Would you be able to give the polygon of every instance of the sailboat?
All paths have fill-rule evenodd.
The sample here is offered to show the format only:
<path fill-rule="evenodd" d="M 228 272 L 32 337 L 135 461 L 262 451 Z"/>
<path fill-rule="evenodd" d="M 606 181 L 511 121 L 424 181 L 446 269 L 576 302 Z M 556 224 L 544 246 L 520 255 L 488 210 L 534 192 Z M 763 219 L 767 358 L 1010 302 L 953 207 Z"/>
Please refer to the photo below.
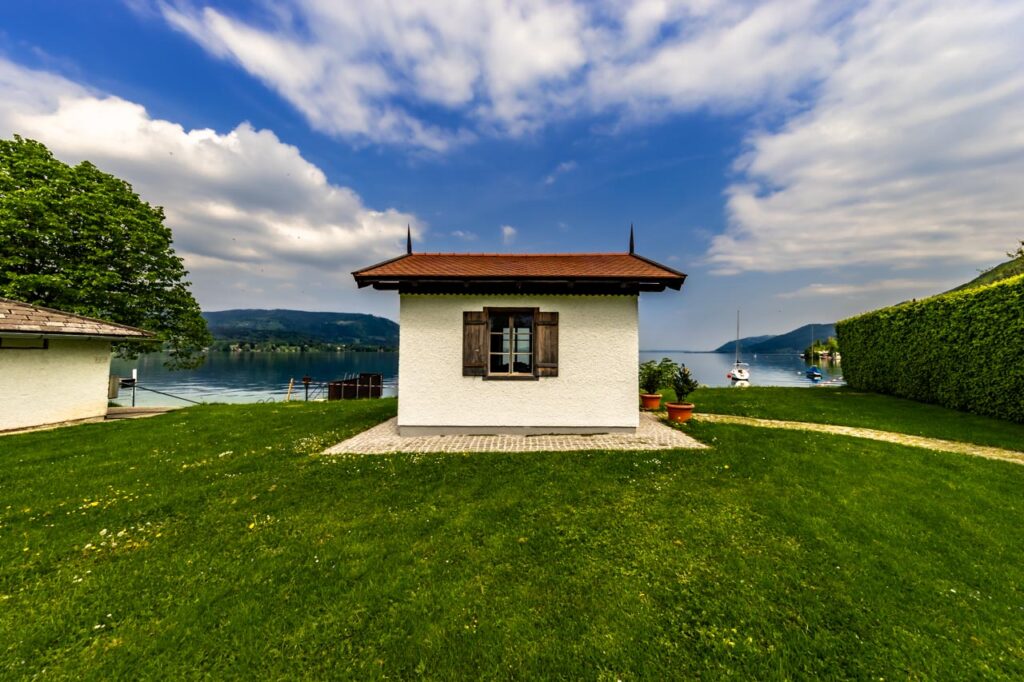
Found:
<path fill-rule="evenodd" d="M 749 363 L 740 362 L 740 327 L 739 310 L 737 310 L 736 340 L 735 347 L 735 358 L 733 367 L 725 376 L 735 382 L 746 382 L 750 380 Z"/>

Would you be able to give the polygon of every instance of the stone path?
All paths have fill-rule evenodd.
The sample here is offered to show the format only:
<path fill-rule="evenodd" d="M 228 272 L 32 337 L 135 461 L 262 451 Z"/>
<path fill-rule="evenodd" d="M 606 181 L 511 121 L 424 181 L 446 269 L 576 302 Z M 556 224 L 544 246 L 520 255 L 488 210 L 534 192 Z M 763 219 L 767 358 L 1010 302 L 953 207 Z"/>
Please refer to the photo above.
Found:
<path fill-rule="evenodd" d="M 389 420 L 327 449 L 324 454 L 353 454 L 479 452 L 533 452 L 599 450 L 634 450 L 699 449 L 707 447 L 679 430 L 661 423 L 655 415 L 641 412 L 639 425 L 636 434 L 557 435 L 487 435 L 399 436 L 396 418 Z"/>
<path fill-rule="evenodd" d="M 810 431 L 870 439 L 928 449 L 969 455 L 1001 460 L 1024 465 L 1024 452 L 953 441 L 923 437 L 865 428 L 791 421 L 772 420 L 730 415 L 695 413 L 693 418 L 705 422 L 736 424 L 759 427 Z"/>

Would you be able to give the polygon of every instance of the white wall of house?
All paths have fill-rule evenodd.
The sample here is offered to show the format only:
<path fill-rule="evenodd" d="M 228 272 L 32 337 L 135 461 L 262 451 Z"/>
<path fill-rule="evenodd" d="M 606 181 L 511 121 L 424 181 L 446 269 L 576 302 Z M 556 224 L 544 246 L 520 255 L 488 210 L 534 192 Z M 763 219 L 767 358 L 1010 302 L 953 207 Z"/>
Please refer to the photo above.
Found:
<path fill-rule="evenodd" d="M 400 308 L 399 399 L 398 424 L 403 433 L 416 433 L 419 427 L 483 427 L 480 433 L 523 428 L 582 429 L 596 431 L 604 429 L 635 429 L 639 419 L 637 377 L 638 349 L 638 300 L 636 296 L 528 296 L 426 295 L 402 294 Z M 535 381 L 493 380 L 462 375 L 463 345 L 463 310 L 481 310 L 485 307 L 534 307 L 559 313 L 559 365 L 557 377 L 542 377 Z"/>
<path fill-rule="evenodd" d="M 106 414 L 111 343 L 105 340 L 52 338 L 47 349 L 24 349 L 4 348 L 0 341 L 0 431 L 102 416 Z"/>

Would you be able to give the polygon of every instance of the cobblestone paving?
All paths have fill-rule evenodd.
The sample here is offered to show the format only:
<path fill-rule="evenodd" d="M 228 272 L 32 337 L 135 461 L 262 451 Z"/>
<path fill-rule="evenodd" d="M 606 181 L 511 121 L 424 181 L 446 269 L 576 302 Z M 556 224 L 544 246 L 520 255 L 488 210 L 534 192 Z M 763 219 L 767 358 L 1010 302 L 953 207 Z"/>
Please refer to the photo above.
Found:
<path fill-rule="evenodd" d="M 864 428 L 791 421 L 769 420 L 741 416 L 695 413 L 693 418 L 706 422 L 738 424 L 758 427 L 802 430 L 863 438 L 934 450 L 964 454 L 1024 464 L 1024 452 L 1009 450 L 954 441 L 930 438 Z"/>
<path fill-rule="evenodd" d="M 533 452 L 599 450 L 633 450 L 700 449 L 706 446 L 682 432 L 660 422 L 656 416 L 642 412 L 636 434 L 556 435 L 481 435 L 399 436 L 396 418 L 389 420 L 327 449 L 324 454 L 378 454 L 402 452 L 419 453 L 454 452 Z"/>

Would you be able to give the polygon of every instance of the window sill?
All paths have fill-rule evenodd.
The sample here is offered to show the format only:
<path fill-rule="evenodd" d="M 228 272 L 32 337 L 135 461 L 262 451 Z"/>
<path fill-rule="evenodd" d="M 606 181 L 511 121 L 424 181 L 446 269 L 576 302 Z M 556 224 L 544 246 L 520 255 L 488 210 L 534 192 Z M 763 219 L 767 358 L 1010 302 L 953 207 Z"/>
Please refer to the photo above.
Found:
<path fill-rule="evenodd" d="M 484 380 L 495 381 L 535 381 L 539 379 L 539 377 L 532 375 L 486 375 L 482 377 Z"/>

